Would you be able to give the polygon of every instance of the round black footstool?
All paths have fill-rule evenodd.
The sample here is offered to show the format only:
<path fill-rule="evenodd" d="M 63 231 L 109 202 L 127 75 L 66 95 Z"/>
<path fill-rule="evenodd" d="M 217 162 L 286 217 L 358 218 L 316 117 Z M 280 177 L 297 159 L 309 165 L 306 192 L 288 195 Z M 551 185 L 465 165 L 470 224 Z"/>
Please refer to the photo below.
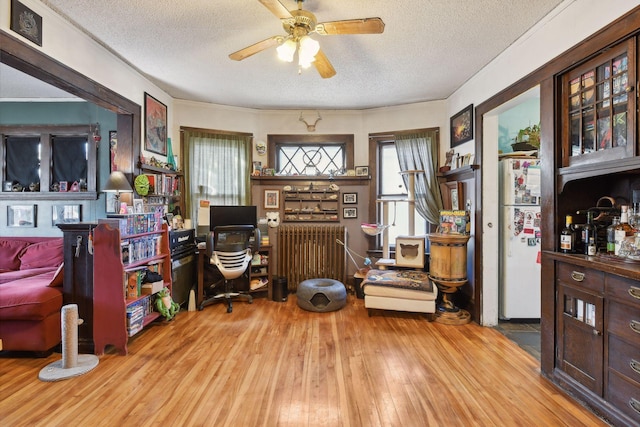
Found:
<path fill-rule="evenodd" d="M 344 284 L 337 280 L 325 278 L 317 278 L 315 279 L 309 279 L 302 282 L 298 285 L 296 293 L 298 306 L 304 310 L 318 312 L 326 312 L 339 310 L 346 305 L 346 289 Z"/>

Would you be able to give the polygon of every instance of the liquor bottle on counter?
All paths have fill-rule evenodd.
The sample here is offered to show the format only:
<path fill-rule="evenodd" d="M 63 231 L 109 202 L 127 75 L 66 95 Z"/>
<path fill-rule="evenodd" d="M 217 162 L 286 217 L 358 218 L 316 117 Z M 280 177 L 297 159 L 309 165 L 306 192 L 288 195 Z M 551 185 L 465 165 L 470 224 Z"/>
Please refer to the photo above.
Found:
<path fill-rule="evenodd" d="M 620 224 L 620 216 L 613 216 L 612 223 L 608 226 L 606 231 L 607 239 L 606 254 L 615 254 L 615 242 L 616 240 L 615 235 L 615 231 L 616 227 Z"/>
<path fill-rule="evenodd" d="M 565 228 L 562 229 L 560 239 L 560 251 L 564 253 L 574 253 L 576 249 L 576 235 L 575 231 L 573 227 L 573 217 L 570 215 L 566 215 Z"/>
<path fill-rule="evenodd" d="M 590 255 L 590 250 L 591 238 L 593 238 L 592 244 L 597 248 L 597 230 L 595 225 L 593 222 L 593 211 L 586 211 L 587 219 L 587 223 L 583 225 L 582 230 L 582 239 L 583 249 L 582 253 L 586 255 Z"/>
<path fill-rule="evenodd" d="M 615 255 L 619 255 L 620 248 L 626 237 L 634 235 L 634 231 L 632 227 L 628 224 L 628 205 L 623 205 L 619 208 L 621 209 L 620 224 L 616 227 L 615 232 Z"/>

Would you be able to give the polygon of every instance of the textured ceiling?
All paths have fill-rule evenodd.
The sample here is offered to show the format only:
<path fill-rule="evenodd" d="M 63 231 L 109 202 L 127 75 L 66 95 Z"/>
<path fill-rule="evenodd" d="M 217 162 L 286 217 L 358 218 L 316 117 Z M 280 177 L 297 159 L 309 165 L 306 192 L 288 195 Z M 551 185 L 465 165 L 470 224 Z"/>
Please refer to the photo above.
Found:
<path fill-rule="evenodd" d="M 41 0 L 47 5 L 90 35 L 134 67 L 174 98 L 262 109 L 362 109 L 441 99 L 445 99 L 562 1 L 555 0 L 406 0 L 395 2 L 387 0 L 306 0 L 302 7 L 314 13 L 319 22 L 379 16 L 386 24 L 383 34 L 314 36 L 338 73 L 331 79 L 322 79 L 313 67 L 298 74 L 297 65 L 278 61 L 274 47 L 239 62 L 228 59 L 228 54 L 272 36 L 285 34 L 280 21 L 257 0 Z M 294 0 L 280 0 L 289 11 L 297 7 Z"/>

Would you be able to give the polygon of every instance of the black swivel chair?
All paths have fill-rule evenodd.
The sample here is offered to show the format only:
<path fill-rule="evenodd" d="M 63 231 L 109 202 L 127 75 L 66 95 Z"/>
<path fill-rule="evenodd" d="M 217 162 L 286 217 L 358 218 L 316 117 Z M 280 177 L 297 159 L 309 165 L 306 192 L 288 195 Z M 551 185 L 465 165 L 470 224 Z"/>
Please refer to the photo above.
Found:
<path fill-rule="evenodd" d="M 224 290 L 204 300 L 199 307 L 199 311 L 208 305 L 223 301 L 227 301 L 227 312 L 232 313 L 232 299 L 243 299 L 252 304 L 252 296 L 247 293 L 234 290 L 232 282 L 243 275 L 247 270 L 252 258 L 252 250 L 250 240 L 256 230 L 250 225 L 217 226 L 209 235 L 207 243 L 207 255 L 210 259 L 210 263 L 215 266 L 223 277 L 224 285 Z M 210 289 L 214 289 L 220 282 L 211 285 Z M 259 236 L 253 240 L 259 242 Z"/>

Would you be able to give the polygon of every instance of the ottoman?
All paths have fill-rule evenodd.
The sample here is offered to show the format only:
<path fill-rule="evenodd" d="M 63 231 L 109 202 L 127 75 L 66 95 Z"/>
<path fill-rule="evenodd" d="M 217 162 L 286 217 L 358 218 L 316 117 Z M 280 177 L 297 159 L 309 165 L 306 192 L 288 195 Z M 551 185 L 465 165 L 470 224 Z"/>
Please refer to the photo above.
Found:
<path fill-rule="evenodd" d="M 298 285 L 296 293 L 298 306 L 304 310 L 318 312 L 327 312 L 339 310 L 346 305 L 346 289 L 344 284 L 337 280 L 326 278 L 317 278 L 315 279 L 309 279 L 302 282 Z"/>

